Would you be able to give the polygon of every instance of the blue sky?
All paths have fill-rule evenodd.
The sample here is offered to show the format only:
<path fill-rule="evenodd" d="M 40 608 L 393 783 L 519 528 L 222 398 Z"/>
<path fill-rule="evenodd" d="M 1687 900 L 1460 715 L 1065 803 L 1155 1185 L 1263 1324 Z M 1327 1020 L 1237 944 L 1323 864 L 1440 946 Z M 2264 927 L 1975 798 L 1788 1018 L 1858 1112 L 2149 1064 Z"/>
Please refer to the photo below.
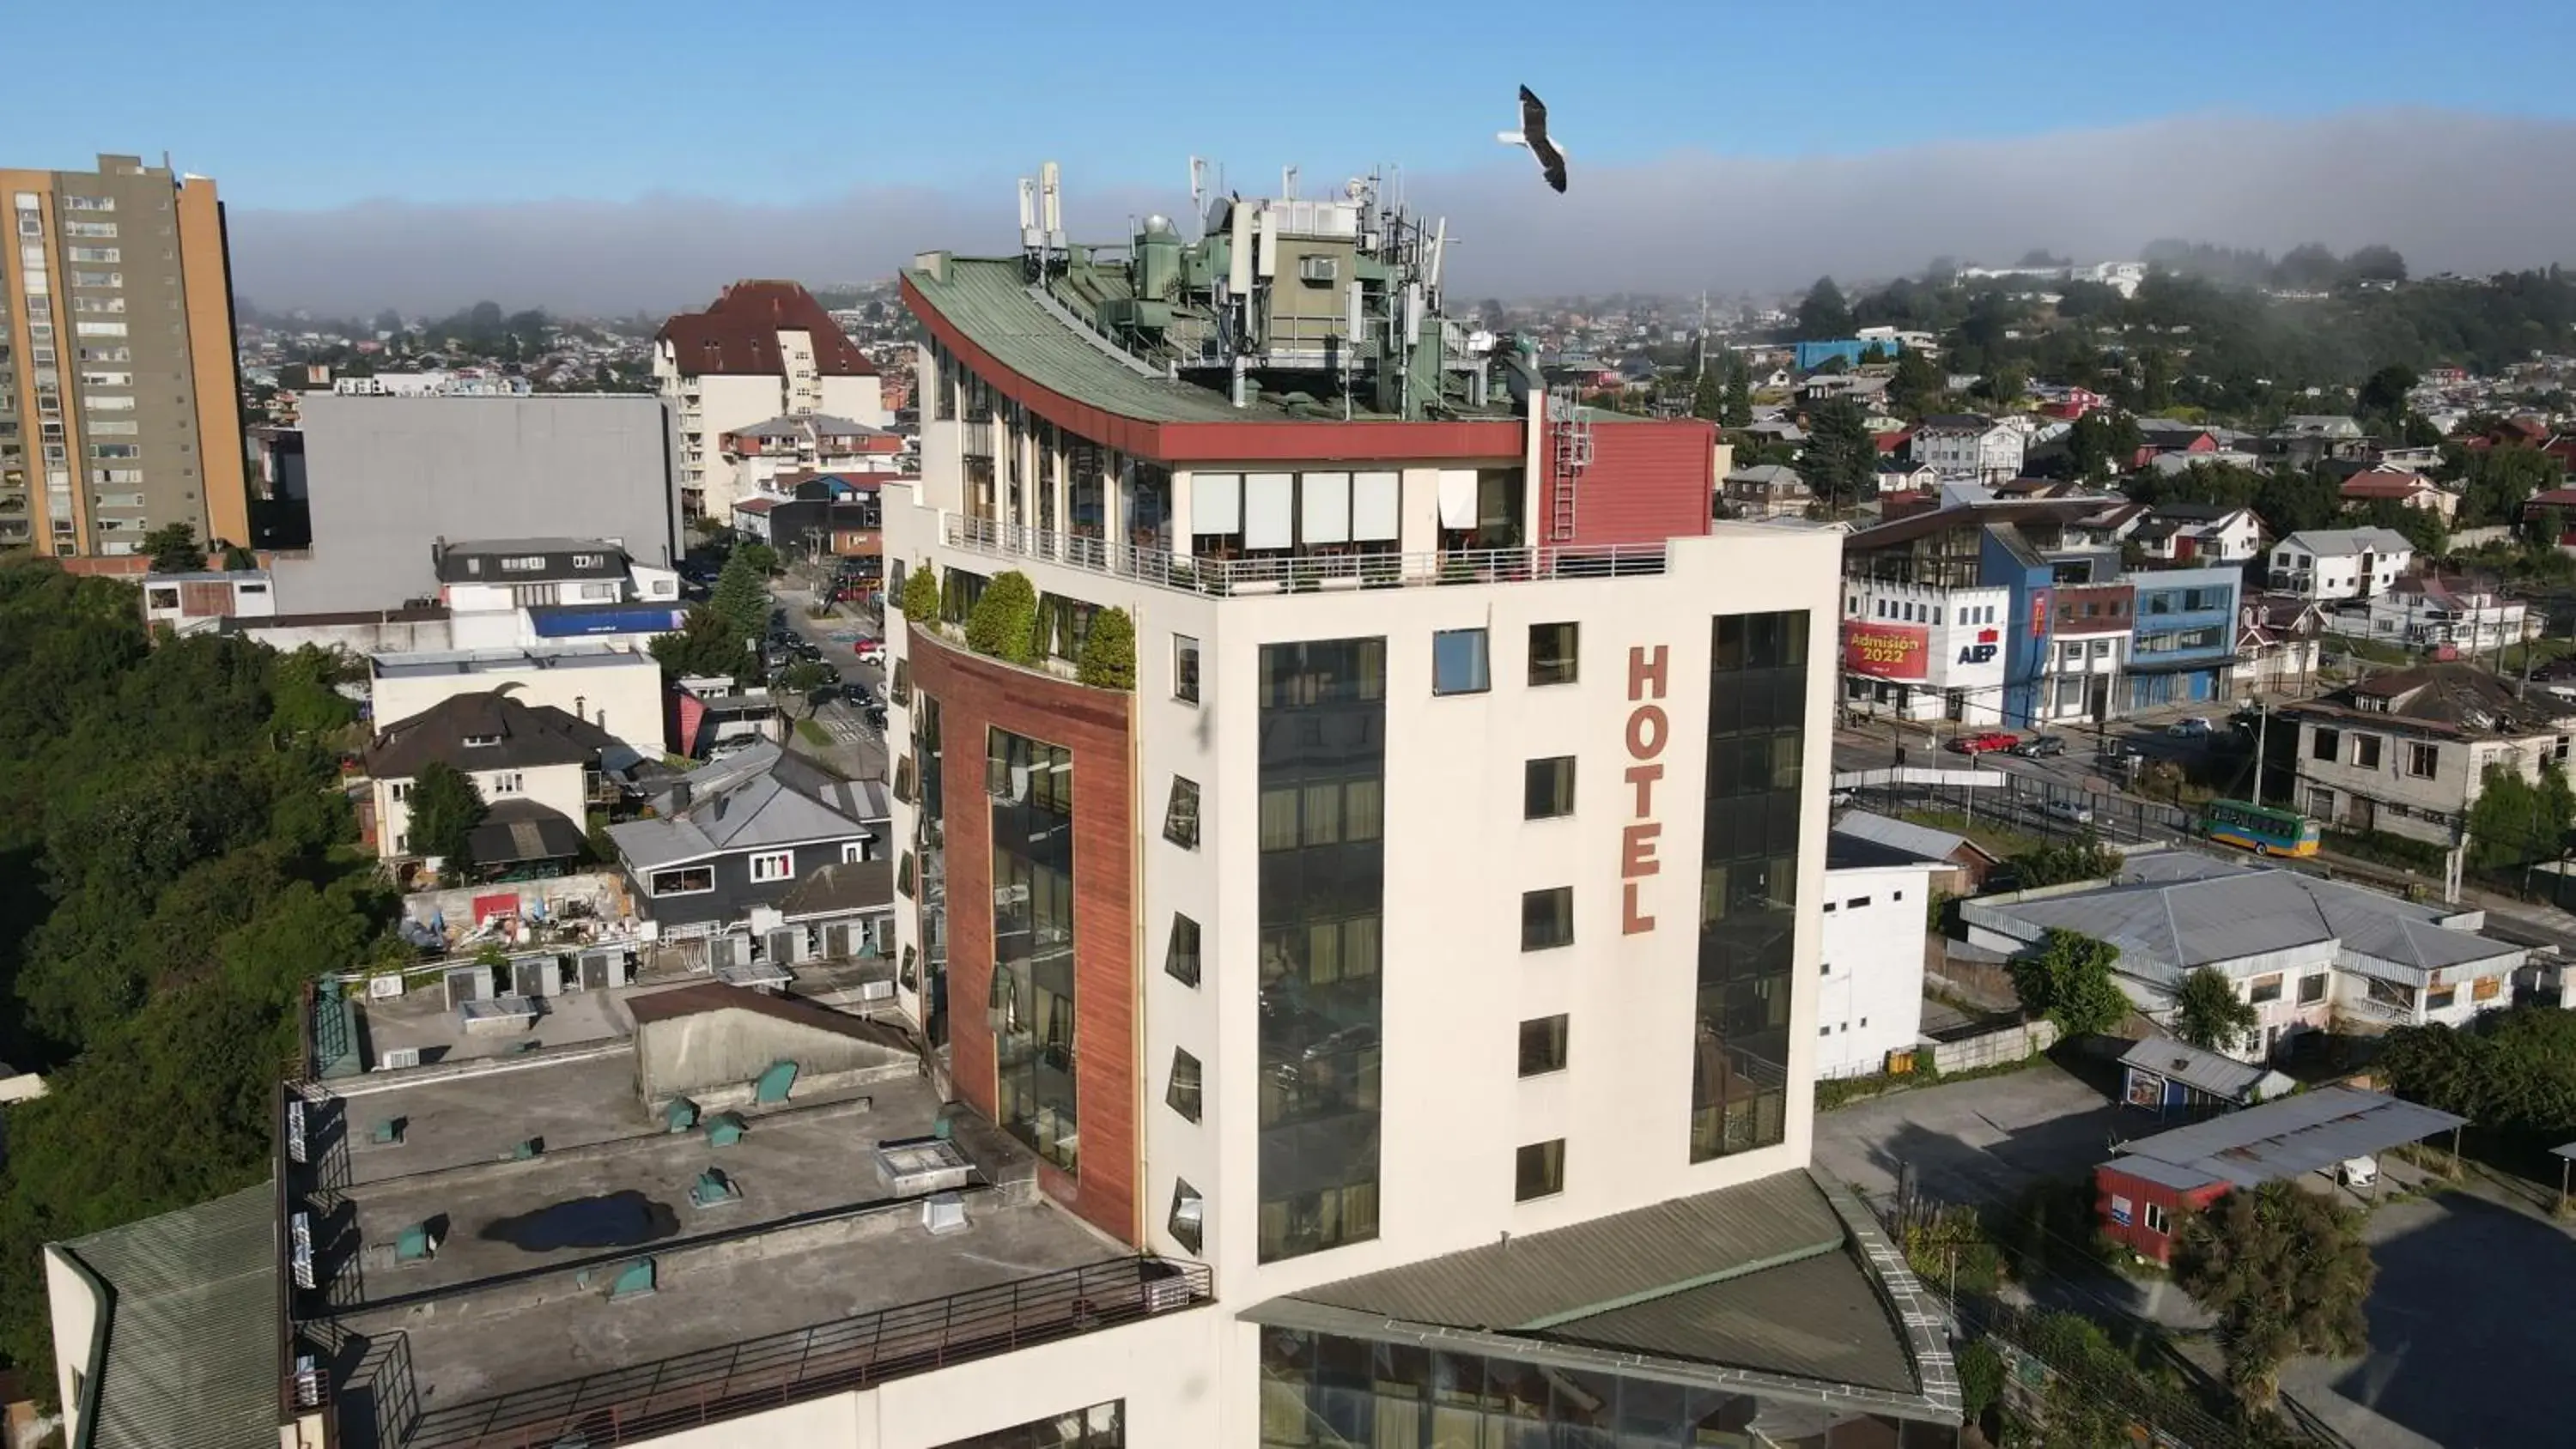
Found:
<path fill-rule="evenodd" d="M 2559 119 L 2576 114 L 2563 66 L 2576 35 L 2576 0 L 2172 0 L 2150 7 L 2011 0 L 1747 0 L 1344 4 L 1319 0 L 1289 6 L 975 3 L 605 3 L 589 0 L 268 7 L 190 0 L 32 7 L 9 24 L 10 49 L 55 60 L 13 67 L 7 164 L 78 167 L 97 151 L 169 152 L 181 168 L 215 176 L 236 208 L 315 210 L 379 197 L 434 204 L 633 198 L 661 192 L 790 205 L 875 186 L 987 191 L 1052 156 L 1078 186 L 1178 188 L 1189 153 L 1225 159 L 1238 189 L 1266 188 L 1285 160 L 1332 178 L 1392 160 L 1421 173 L 1517 164 L 1492 141 L 1524 80 L 1546 98 L 1578 165 L 1644 163 L 1685 150 L 1743 159 L 1860 154 L 1948 141 L 1991 141 L 2217 111 L 2292 118 L 2361 107 L 2418 106 Z M 111 109 L 84 94 L 77 57 L 107 42 L 132 79 Z"/>

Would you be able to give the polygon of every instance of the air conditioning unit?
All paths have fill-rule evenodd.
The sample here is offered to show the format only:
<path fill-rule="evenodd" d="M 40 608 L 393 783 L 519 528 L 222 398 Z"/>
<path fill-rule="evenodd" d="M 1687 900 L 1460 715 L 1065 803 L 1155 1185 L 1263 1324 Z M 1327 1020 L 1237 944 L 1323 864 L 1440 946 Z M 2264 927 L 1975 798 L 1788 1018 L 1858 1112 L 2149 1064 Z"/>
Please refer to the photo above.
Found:
<path fill-rule="evenodd" d="M 1328 255 L 1306 255 L 1299 259 L 1298 274 L 1301 280 L 1308 283 L 1329 284 L 1338 280 L 1338 258 Z"/>
<path fill-rule="evenodd" d="M 863 982 L 859 989 L 859 1001 L 872 1003 L 892 1000 L 896 994 L 895 983 L 890 980 Z"/>
<path fill-rule="evenodd" d="M 416 1046 L 390 1049 L 383 1053 L 378 1064 L 378 1070 L 397 1070 L 418 1067 L 421 1061 L 421 1050 Z"/>
<path fill-rule="evenodd" d="M 398 974 L 386 974 L 370 977 L 368 984 L 368 994 L 371 999 L 387 999 L 403 996 L 405 989 L 404 978 Z"/>

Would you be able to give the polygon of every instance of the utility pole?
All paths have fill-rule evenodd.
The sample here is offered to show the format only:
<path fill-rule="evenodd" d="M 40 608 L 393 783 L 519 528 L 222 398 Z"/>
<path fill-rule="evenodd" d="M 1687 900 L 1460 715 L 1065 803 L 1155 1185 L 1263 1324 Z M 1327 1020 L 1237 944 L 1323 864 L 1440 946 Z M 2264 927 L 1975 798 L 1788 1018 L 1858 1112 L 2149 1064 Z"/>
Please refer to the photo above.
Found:
<path fill-rule="evenodd" d="M 2258 713 L 2258 738 L 2254 772 L 2252 803 L 2259 810 L 2264 804 L 2264 775 L 2267 763 L 2268 721 L 2268 704 L 2258 691 L 2251 700 Z"/>

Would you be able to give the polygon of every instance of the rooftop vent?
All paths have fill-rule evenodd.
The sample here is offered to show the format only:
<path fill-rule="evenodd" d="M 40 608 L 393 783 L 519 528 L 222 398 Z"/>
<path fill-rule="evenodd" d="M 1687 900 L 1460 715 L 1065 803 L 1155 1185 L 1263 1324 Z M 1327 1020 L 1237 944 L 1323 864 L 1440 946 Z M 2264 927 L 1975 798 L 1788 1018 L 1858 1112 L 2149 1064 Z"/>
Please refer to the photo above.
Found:
<path fill-rule="evenodd" d="M 879 1144 L 874 1154 L 880 1178 L 895 1195 L 905 1197 L 950 1192 L 968 1185 L 975 1178 L 975 1167 L 952 1141 L 930 1137 L 884 1141 Z"/>

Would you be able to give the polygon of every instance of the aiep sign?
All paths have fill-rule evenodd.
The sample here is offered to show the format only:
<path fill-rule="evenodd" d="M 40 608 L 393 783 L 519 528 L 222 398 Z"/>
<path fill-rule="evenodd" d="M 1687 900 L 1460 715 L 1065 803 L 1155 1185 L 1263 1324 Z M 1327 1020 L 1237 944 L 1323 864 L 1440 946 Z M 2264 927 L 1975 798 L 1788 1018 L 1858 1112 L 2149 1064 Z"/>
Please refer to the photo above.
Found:
<path fill-rule="evenodd" d="M 1661 871 L 1656 850 L 1662 826 L 1654 817 L 1654 787 L 1665 774 L 1660 758 L 1670 739 L 1669 716 L 1660 703 L 1667 691 L 1668 648 L 1632 646 L 1628 672 L 1628 696 L 1631 706 L 1624 734 L 1629 763 L 1623 774 L 1633 793 L 1631 822 L 1623 827 L 1621 844 L 1622 934 L 1631 935 L 1652 931 L 1657 923 L 1642 907 L 1642 884 Z"/>
<path fill-rule="evenodd" d="M 1919 682 L 1926 679 L 1930 654 L 1928 627 L 1846 621 L 1843 627 L 1843 668 L 1846 673 L 1893 680 Z"/>

